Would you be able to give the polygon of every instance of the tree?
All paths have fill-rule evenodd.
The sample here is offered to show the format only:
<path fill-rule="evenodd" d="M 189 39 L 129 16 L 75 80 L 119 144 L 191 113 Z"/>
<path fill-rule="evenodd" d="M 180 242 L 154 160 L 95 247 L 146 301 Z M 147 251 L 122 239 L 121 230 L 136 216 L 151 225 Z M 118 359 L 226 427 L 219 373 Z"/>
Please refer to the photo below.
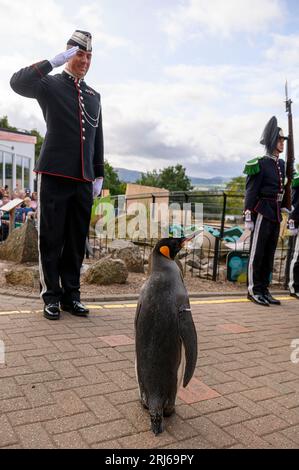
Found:
<path fill-rule="evenodd" d="M 174 166 L 167 167 L 162 170 L 160 174 L 160 183 L 162 187 L 171 191 L 189 191 L 193 189 L 193 186 L 191 185 L 191 181 L 185 173 L 186 169 L 182 165 L 178 164 L 174 167 Z"/>
<path fill-rule="evenodd" d="M 162 188 L 167 189 L 170 191 L 189 191 L 193 189 L 191 184 L 191 180 L 185 175 L 185 169 L 182 165 L 178 164 L 175 166 L 170 166 L 158 171 L 154 170 L 151 172 L 143 173 L 141 178 L 135 182 L 138 184 Z"/>
<path fill-rule="evenodd" d="M 231 179 L 226 185 L 225 192 L 228 193 L 228 192 L 235 193 L 243 193 L 245 192 L 246 178 L 245 176 L 239 176 Z"/>
<path fill-rule="evenodd" d="M 141 178 L 136 181 L 136 184 L 144 185 L 145 186 L 158 187 L 162 187 L 160 184 L 160 176 L 156 169 L 151 172 L 149 171 L 145 173 L 142 173 L 142 174 Z"/>
<path fill-rule="evenodd" d="M 126 183 L 120 181 L 117 173 L 109 163 L 105 159 L 104 166 L 104 173 L 105 175 L 104 180 L 103 189 L 109 189 L 111 195 L 113 195 L 124 194 L 126 190 Z"/>
<path fill-rule="evenodd" d="M 225 193 L 228 195 L 227 199 L 226 214 L 241 215 L 243 210 L 243 201 L 245 193 L 246 180 L 246 176 L 239 176 L 234 178 L 226 184 Z"/>
<path fill-rule="evenodd" d="M 6 115 L 1 117 L 0 118 L 0 128 L 7 129 L 13 131 L 17 131 L 17 128 L 15 127 L 10 126 L 8 121 L 8 117 Z"/>
<path fill-rule="evenodd" d="M 29 134 L 34 136 L 38 139 L 37 140 L 35 147 L 35 163 L 39 156 L 42 144 L 43 144 L 44 138 L 36 129 L 32 129 L 31 131 L 28 131 Z M 11 126 L 8 121 L 8 117 L 7 116 L 4 116 L 0 117 L 0 128 L 1 128 L 13 131 L 17 131 L 19 130 L 15 127 Z"/>

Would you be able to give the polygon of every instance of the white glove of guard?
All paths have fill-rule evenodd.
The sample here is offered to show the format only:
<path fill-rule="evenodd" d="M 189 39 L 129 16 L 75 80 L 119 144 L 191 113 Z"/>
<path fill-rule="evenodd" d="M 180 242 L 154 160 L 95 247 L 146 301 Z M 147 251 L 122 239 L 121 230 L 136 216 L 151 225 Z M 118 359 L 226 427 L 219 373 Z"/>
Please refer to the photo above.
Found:
<path fill-rule="evenodd" d="M 299 229 L 297 228 L 290 230 L 289 228 L 290 236 L 297 236 Z"/>
<path fill-rule="evenodd" d="M 96 179 L 95 180 L 93 183 L 93 198 L 94 198 L 98 197 L 101 193 L 103 184 L 103 177 L 100 177 Z"/>
<path fill-rule="evenodd" d="M 52 59 L 49 61 L 53 68 L 58 67 L 64 64 L 72 57 L 76 54 L 79 48 L 78 46 L 75 46 L 57 55 Z"/>
<path fill-rule="evenodd" d="M 248 230 L 253 231 L 254 229 L 254 222 L 252 221 L 247 221 L 249 222 L 245 222 L 245 229 Z"/>
<path fill-rule="evenodd" d="M 281 211 L 282 213 L 291 214 L 294 209 L 294 207 L 292 204 L 291 209 L 292 210 L 290 210 L 286 208 L 285 207 L 281 208 Z"/>
<path fill-rule="evenodd" d="M 295 223 L 293 219 L 289 219 L 288 223 L 288 227 L 290 234 L 290 236 L 297 236 L 299 229 L 297 228 L 295 228 Z"/>

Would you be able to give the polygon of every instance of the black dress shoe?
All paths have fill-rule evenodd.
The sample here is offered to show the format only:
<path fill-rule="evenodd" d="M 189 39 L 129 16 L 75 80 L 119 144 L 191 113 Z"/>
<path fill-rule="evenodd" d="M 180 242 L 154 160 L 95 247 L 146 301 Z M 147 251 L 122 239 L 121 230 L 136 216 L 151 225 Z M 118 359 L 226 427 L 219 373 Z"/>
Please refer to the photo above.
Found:
<path fill-rule="evenodd" d="M 293 292 L 295 293 L 290 293 L 290 296 L 297 298 L 299 301 L 299 292 Z"/>
<path fill-rule="evenodd" d="M 61 309 L 70 313 L 77 316 L 86 316 L 89 314 L 89 310 L 79 301 L 77 301 L 75 300 L 68 304 L 61 304 Z"/>
<path fill-rule="evenodd" d="M 57 302 L 55 303 L 53 303 L 45 304 L 43 313 L 44 317 L 50 320 L 57 320 L 60 318 L 60 314 L 59 303 Z"/>
<path fill-rule="evenodd" d="M 266 299 L 267 300 L 269 304 L 276 305 L 281 305 L 281 302 L 278 300 L 272 297 L 272 295 L 268 292 L 269 293 L 264 293 L 263 295 L 264 299 Z"/>
<path fill-rule="evenodd" d="M 258 294 L 252 295 L 248 293 L 247 296 L 248 299 L 253 302 L 257 304 L 262 306 L 266 306 L 269 307 L 270 305 L 268 301 L 264 298 L 262 294 Z"/>

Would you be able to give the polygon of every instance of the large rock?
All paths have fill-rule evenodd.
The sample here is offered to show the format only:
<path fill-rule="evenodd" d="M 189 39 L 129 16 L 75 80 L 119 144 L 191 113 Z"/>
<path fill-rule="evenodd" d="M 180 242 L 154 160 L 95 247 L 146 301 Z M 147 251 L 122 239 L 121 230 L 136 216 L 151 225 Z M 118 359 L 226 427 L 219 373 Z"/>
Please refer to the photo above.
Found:
<path fill-rule="evenodd" d="M 21 227 L 14 229 L 7 239 L 2 243 L 0 245 L 0 259 L 8 260 L 13 261 L 20 263 L 31 262 L 38 262 L 38 240 L 37 231 L 34 224 L 34 220 L 28 219 Z"/>
<path fill-rule="evenodd" d="M 16 285 L 27 286 L 33 288 L 39 288 L 39 270 L 38 266 L 24 266 L 20 267 L 13 267 L 9 269 L 5 270 L 4 275 L 5 275 L 6 283 L 10 285 Z"/>
<path fill-rule="evenodd" d="M 107 257 L 98 261 L 89 268 L 84 275 L 84 280 L 89 284 L 109 285 L 114 283 L 123 284 L 126 282 L 128 275 L 128 270 L 124 261 L 119 259 L 115 259 Z"/>
<path fill-rule="evenodd" d="M 143 261 L 139 247 L 138 247 L 131 242 L 119 239 L 112 241 L 108 248 L 109 253 L 111 254 L 112 258 L 120 259 L 124 261 L 127 267 L 129 272 L 144 273 L 144 268 Z"/>
<path fill-rule="evenodd" d="M 195 269 L 201 269 L 201 264 L 199 260 L 194 257 L 190 256 L 192 257 L 188 257 L 186 263 L 189 267 L 190 266 Z"/>

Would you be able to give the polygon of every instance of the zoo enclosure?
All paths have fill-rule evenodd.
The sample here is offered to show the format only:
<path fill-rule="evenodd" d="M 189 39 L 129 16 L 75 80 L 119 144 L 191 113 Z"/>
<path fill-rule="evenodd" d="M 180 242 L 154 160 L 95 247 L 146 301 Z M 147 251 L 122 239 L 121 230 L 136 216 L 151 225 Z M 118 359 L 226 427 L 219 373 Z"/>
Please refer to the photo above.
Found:
<path fill-rule="evenodd" d="M 248 254 L 250 245 L 250 234 L 244 233 L 241 238 L 235 237 L 227 242 L 226 232 L 235 227 L 244 230 L 243 212 L 244 196 L 243 192 L 232 193 L 223 191 L 207 192 L 183 192 L 169 192 L 168 199 L 169 207 L 175 202 L 183 211 L 185 203 L 190 205 L 191 217 L 195 214 L 195 204 L 202 204 L 202 221 L 204 229 L 201 249 L 195 249 L 188 253 L 184 249 L 179 255 L 185 273 L 187 269 L 191 270 L 191 275 L 210 280 L 217 281 L 226 279 L 226 257 L 230 251 L 241 251 Z M 292 237 L 288 237 L 285 228 L 281 232 L 276 252 L 272 283 L 278 285 L 286 285 L 289 261 L 293 243 Z M 128 209 L 132 202 L 142 202 L 150 209 L 150 203 L 158 205 L 165 198 L 165 194 L 157 193 L 129 196 L 111 196 L 110 201 L 113 206 L 117 221 L 118 217 L 130 218 L 133 214 L 128 214 Z M 91 226 L 89 244 L 88 257 L 98 258 L 102 252 L 107 251 L 109 242 L 117 238 L 117 232 L 112 236 L 101 238 L 97 237 L 94 228 Z M 125 238 L 127 241 L 131 241 L 140 247 L 143 258 L 146 259 L 157 240 L 148 233 Z"/>

